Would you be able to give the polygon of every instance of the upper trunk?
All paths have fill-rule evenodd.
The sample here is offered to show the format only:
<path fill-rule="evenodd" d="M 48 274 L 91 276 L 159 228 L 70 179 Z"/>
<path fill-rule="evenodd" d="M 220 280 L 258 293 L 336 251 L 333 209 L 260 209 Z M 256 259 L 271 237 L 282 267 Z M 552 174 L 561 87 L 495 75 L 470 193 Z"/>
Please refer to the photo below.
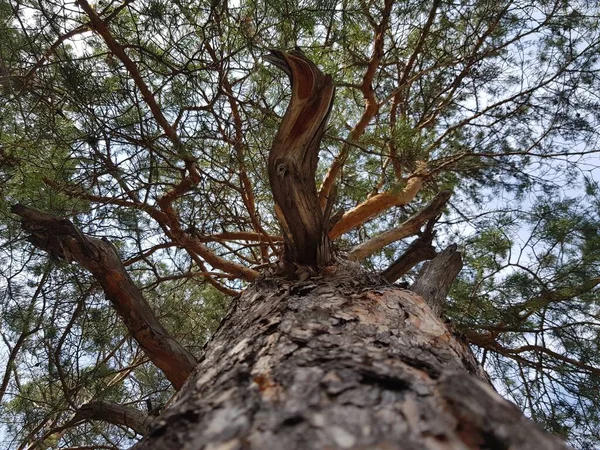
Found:
<path fill-rule="evenodd" d="M 298 52 L 285 53 L 274 50 L 268 59 L 289 75 L 292 86 L 291 100 L 275 138 L 269 157 L 268 168 L 269 178 L 276 205 L 276 211 L 284 233 L 284 262 L 293 263 L 289 269 L 295 268 L 293 264 L 309 266 L 313 268 L 324 267 L 330 262 L 331 256 L 330 242 L 327 233 L 327 214 L 320 209 L 315 181 L 319 147 L 333 100 L 334 89 L 331 77 L 322 73 L 311 61 Z"/>
<path fill-rule="evenodd" d="M 205 349 L 204 357 L 166 412 L 151 425 L 149 434 L 135 449 L 346 449 L 566 449 L 565 445 L 557 438 L 545 433 L 522 415 L 518 409 L 495 393 L 465 343 L 457 339 L 421 299 L 411 292 L 387 285 L 375 285 L 357 270 L 344 277 L 299 283 L 269 278 L 252 286 L 235 301 L 231 311 Z"/>

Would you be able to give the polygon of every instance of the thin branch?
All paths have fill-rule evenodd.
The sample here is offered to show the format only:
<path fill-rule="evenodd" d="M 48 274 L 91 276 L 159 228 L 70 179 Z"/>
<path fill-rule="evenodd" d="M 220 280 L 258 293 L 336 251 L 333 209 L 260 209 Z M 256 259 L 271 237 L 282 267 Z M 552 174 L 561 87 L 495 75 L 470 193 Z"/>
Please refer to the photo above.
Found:
<path fill-rule="evenodd" d="M 374 36 L 373 51 L 361 84 L 361 89 L 365 102 L 365 106 L 362 116 L 352 129 L 347 139 L 350 142 L 357 141 L 364 132 L 367 126 L 379 110 L 379 106 L 375 94 L 373 86 L 373 79 L 384 55 L 384 38 L 389 22 L 391 12 L 394 0 L 385 0 L 384 7 L 381 20 L 379 24 L 374 26 Z M 333 162 L 323 180 L 319 193 L 319 201 L 322 212 L 324 211 L 328 203 L 332 188 L 340 171 L 347 159 L 351 146 L 345 144 L 338 155 Z"/>

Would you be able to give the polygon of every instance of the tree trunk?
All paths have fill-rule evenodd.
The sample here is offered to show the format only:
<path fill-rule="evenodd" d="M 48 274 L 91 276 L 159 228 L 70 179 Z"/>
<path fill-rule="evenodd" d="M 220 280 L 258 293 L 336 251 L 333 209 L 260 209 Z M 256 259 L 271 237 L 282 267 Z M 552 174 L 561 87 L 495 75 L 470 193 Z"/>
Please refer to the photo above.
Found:
<path fill-rule="evenodd" d="M 231 310 L 206 348 L 201 361 L 167 410 L 154 421 L 147 436 L 136 445 L 136 449 L 408 449 L 566 449 L 561 440 L 542 431 L 513 405 L 500 397 L 493 389 L 466 344 L 455 337 L 419 296 L 397 287 L 375 283 L 367 276 L 357 272 L 298 283 L 280 279 L 264 279 L 257 282 L 235 300 Z"/>
<path fill-rule="evenodd" d="M 319 148 L 333 101 L 334 89 L 331 76 L 323 74 L 314 63 L 298 52 L 287 53 L 275 51 L 267 59 L 288 74 L 292 87 L 292 94 L 290 102 L 275 138 L 269 155 L 268 166 L 269 179 L 275 202 L 275 210 L 284 233 L 284 248 L 282 262 L 287 263 L 286 272 L 294 272 L 297 265 L 307 266 L 313 269 L 326 266 L 330 263 L 332 255 L 328 235 L 328 218 L 320 208 L 315 181 Z"/>
<path fill-rule="evenodd" d="M 331 202 L 321 209 L 315 183 L 318 150 L 334 96 L 333 80 L 299 52 L 285 53 L 274 51 L 270 60 L 291 77 L 292 98 L 270 152 L 268 170 L 277 213 L 284 235 L 282 266 L 287 278 L 262 278 L 233 301 L 232 308 L 209 343 L 195 368 L 196 359 L 170 336 L 156 318 L 109 243 L 83 234 L 70 222 L 21 205 L 13 207 L 32 243 L 55 257 L 78 262 L 95 276 L 130 332 L 149 357 L 179 391 L 169 408 L 150 425 L 148 434 L 135 448 L 140 449 L 208 449 L 215 450 L 252 449 L 496 449 L 549 450 L 566 448 L 560 439 L 547 434 L 522 416 L 519 410 L 496 394 L 466 344 L 455 337 L 421 297 L 364 273 L 357 264 L 348 261 L 336 264 L 329 241 L 392 206 L 406 204 L 418 193 L 425 178 L 413 176 L 400 193 L 392 190 L 375 196 L 347 212 L 337 224 L 330 220 Z M 439 312 L 452 278 L 449 267 L 461 267 L 453 249 L 445 258 L 434 259 L 416 286 Z M 140 412 L 96 403 L 80 409 L 74 420 L 100 419 L 142 431 L 148 426 Z M 435 217 L 448 197 L 446 193 L 391 234 L 386 234 L 362 250 L 364 254 L 408 232 L 415 233 L 426 219 Z M 163 195 L 164 209 L 171 210 L 172 194 Z M 430 281 L 446 273 L 445 283 Z"/>

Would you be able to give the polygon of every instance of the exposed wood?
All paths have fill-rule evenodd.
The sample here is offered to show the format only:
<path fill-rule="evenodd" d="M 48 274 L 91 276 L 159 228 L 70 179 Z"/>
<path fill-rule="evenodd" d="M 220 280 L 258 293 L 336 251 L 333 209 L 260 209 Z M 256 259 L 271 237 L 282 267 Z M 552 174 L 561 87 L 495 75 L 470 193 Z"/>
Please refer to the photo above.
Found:
<path fill-rule="evenodd" d="M 384 271 L 380 274 L 389 282 L 394 283 L 414 267 L 418 264 L 424 261 L 433 259 L 437 254 L 432 244 L 434 234 L 430 232 L 424 234 L 411 243 L 405 252 L 397 259 Z"/>
<path fill-rule="evenodd" d="M 462 258 L 460 252 L 458 252 L 456 244 L 452 244 L 441 252 L 433 259 L 429 262 L 425 264 L 414 284 L 411 286 L 411 290 L 422 297 L 429 305 L 436 315 L 440 316 L 442 312 L 451 285 L 462 268 Z"/>
<path fill-rule="evenodd" d="M 267 59 L 289 75 L 292 86 L 291 99 L 270 151 L 268 165 L 269 180 L 284 233 L 284 249 L 283 258 L 286 262 L 314 267 L 325 267 L 330 261 L 332 256 L 326 227 L 328 218 L 324 216 L 319 204 L 315 181 L 319 147 L 334 97 L 334 89 L 331 77 L 322 73 L 317 67 L 300 52 L 285 53 L 274 50 Z"/>
<path fill-rule="evenodd" d="M 153 418 L 135 408 L 117 404 L 101 401 L 95 401 L 82 405 L 75 415 L 71 422 L 74 423 L 86 420 L 103 421 L 113 424 L 128 427 L 138 434 L 143 435 L 147 432 L 148 427 Z"/>
<path fill-rule="evenodd" d="M 329 238 L 333 240 L 339 237 L 343 234 L 359 226 L 369 220 L 381 214 L 394 206 L 402 206 L 407 204 L 414 199 L 420 190 L 423 184 L 423 177 L 416 176 L 409 179 L 403 188 L 398 190 L 394 189 L 377 194 L 371 197 L 345 213 L 339 221 L 333 226 L 329 232 Z"/>
<path fill-rule="evenodd" d="M 449 199 L 451 195 L 451 191 L 441 191 L 423 209 L 413 215 L 399 226 L 382 233 L 354 247 L 348 254 L 348 258 L 352 260 L 360 260 L 365 258 L 389 244 L 418 233 L 421 227 L 428 221 L 439 215 Z"/>
<path fill-rule="evenodd" d="M 253 285 L 234 302 L 232 309 L 206 348 L 204 356 L 197 369 L 166 411 L 153 422 L 146 437 L 135 446 L 135 450 L 258 449 L 322 449 L 469 450 L 474 449 L 567 450 L 561 440 L 542 431 L 493 390 L 466 344 L 455 337 L 420 297 L 408 291 L 387 285 L 370 285 L 359 275 L 301 283 L 277 279 L 266 279 Z"/>
<path fill-rule="evenodd" d="M 35 246 L 47 252 L 55 258 L 75 261 L 91 272 L 102 287 L 106 296 L 110 301 L 131 334 L 151 361 L 161 370 L 176 389 L 180 389 L 196 364 L 196 358 L 175 340 L 161 324 L 135 284 L 126 271 L 118 254 L 110 242 L 85 235 L 67 219 L 61 218 L 18 204 L 12 207 L 12 212 L 20 216 L 22 229 L 30 234 L 29 239 Z"/>

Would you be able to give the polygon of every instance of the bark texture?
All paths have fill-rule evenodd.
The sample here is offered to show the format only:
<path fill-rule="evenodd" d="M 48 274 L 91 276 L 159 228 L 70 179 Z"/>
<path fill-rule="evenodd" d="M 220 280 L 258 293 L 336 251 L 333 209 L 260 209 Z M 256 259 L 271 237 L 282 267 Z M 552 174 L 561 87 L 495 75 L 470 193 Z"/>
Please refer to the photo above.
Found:
<path fill-rule="evenodd" d="M 420 297 L 409 291 L 377 282 L 357 272 L 329 279 L 317 278 L 299 283 L 278 279 L 264 279 L 257 282 L 236 299 L 230 312 L 206 348 L 202 360 L 168 409 L 151 424 L 149 434 L 134 448 L 138 450 L 197 449 L 223 450 L 242 449 L 400 449 L 404 450 L 485 449 L 555 450 L 567 448 L 561 440 L 542 431 L 513 405 L 496 394 L 466 344 L 455 337 Z"/>
<path fill-rule="evenodd" d="M 328 235 L 327 219 L 320 207 L 315 181 L 319 147 L 334 97 L 334 89 L 331 76 L 325 75 L 309 60 L 300 52 L 287 53 L 274 51 L 267 59 L 289 75 L 292 86 L 291 99 L 271 149 L 268 164 L 269 179 L 276 205 L 276 212 L 284 232 L 284 245 L 283 260 L 293 268 L 293 264 L 305 265 L 316 268 L 326 266 L 331 261 L 331 250 Z"/>
<path fill-rule="evenodd" d="M 91 272 L 102 288 L 129 331 L 151 361 L 161 370 L 176 389 L 180 389 L 196 364 L 196 358 L 173 338 L 161 324 L 124 267 L 113 245 L 108 241 L 91 237 L 84 234 L 70 221 L 21 205 L 14 205 L 11 211 L 21 217 L 21 227 L 30 234 L 29 239 L 32 244 L 48 253 L 56 259 L 64 259 L 68 261 L 75 261 Z"/>

